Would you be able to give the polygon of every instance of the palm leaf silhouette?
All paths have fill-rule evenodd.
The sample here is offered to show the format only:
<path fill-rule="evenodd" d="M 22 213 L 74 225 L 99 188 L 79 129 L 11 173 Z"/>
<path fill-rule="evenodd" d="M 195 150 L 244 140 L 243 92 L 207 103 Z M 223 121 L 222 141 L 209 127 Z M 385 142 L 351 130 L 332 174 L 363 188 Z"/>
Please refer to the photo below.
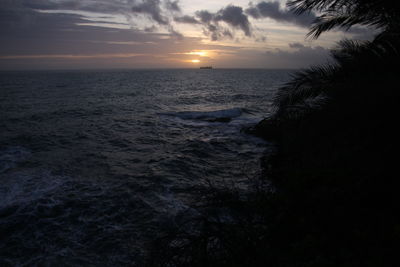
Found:
<path fill-rule="evenodd" d="M 295 14 L 299 14 L 313 11 L 314 10 L 320 14 L 314 22 L 308 35 L 313 38 L 318 38 L 323 32 L 328 31 L 336 27 L 348 29 L 357 24 L 361 25 L 370 26 L 383 30 L 390 29 L 399 28 L 399 7 L 393 5 L 393 1 L 385 0 L 290 0 L 287 4 Z"/>
<path fill-rule="evenodd" d="M 274 104 L 277 109 L 275 118 L 298 118 L 321 108 L 334 98 L 344 88 L 351 87 L 349 82 L 344 82 L 352 75 L 359 75 L 360 79 L 369 70 L 365 68 L 373 68 L 385 61 L 391 61 L 394 56 L 398 56 L 399 39 L 400 39 L 398 8 L 393 6 L 389 0 L 292 0 L 287 3 L 291 10 L 298 14 L 315 10 L 321 13 L 314 22 L 308 35 L 317 39 L 322 33 L 337 27 L 348 29 L 357 24 L 371 26 L 382 29 L 373 41 L 356 41 L 347 39 L 340 41 L 336 47 L 330 51 L 334 62 L 323 66 L 316 66 L 295 73 L 291 81 L 284 85 L 275 96 Z M 360 92 L 348 92 L 344 92 L 355 99 Z M 360 88 L 354 84 L 353 88 Z"/>

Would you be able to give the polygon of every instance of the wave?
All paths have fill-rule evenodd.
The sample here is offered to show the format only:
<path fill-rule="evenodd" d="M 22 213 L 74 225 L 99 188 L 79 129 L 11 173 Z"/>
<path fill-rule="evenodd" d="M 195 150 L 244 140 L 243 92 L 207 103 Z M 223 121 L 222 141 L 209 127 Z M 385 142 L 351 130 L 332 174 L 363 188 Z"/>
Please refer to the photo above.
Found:
<path fill-rule="evenodd" d="M 232 120 L 234 118 L 240 117 L 245 111 L 244 109 L 240 108 L 233 108 L 229 109 L 225 109 L 212 111 L 190 111 L 170 113 L 162 113 L 162 115 L 172 116 L 177 117 L 181 119 L 188 120 L 200 120 L 212 122 L 228 122 Z"/>

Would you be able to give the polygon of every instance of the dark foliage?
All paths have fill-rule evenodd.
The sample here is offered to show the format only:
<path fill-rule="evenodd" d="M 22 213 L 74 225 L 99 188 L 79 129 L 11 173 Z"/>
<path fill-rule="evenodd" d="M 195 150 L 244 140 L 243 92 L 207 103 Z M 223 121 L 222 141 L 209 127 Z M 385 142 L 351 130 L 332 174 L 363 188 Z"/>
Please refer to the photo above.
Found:
<path fill-rule="evenodd" d="M 323 32 L 328 31 L 336 27 L 341 27 L 347 29 L 357 24 L 362 25 L 371 26 L 382 29 L 386 31 L 398 31 L 399 25 L 399 17 L 400 7 L 395 2 L 388 0 L 292 0 L 288 2 L 288 6 L 292 8 L 293 11 L 299 14 L 313 10 L 320 13 L 310 31 L 309 35 L 318 38 Z"/>
<path fill-rule="evenodd" d="M 265 248 L 267 244 L 266 217 L 269 213 L 264 211 L 271 195 L 258 192 L 252 192 L 243 197 L 233 188 L 220 189 L 210 188 L 206 194 L 206 202 L 196 208 L 200 214 L 182 222 L 172 231 L 161 237 L 155 242 L 149 257 L 148 266 L 216 266 L 255 266 L 265 258 Z M 253 255 L 249 257 L 243 255 Z"/>
<path fill-rule="evenodd" d="M 309 75 L 299 74 L 278 96 L 276 101 L 279 108 L 276 117 L 282 134 L 272 170 L 269 177 L 287 201 L 289 211 L 285 215 L 285 221 L 290 222 L 285 229 L 294 234 L 284 239 L 287 243 L 282 246 L 295 261 L 288 266 L 297 266 L 295 262 L 305 266 L 394 266 L 400 236 L 398 231 L 400 224 L 396 214 L 399 207 L 400 199 L 397 189 L 400 183 L 395 174 L 397 172 L 395 155 L 399 150 L 399 129 L 393 122 L 397 120 L 397 104 L 400 98 L 397 84 L 398 80 L 398 72 L 396 66 L 400 59 L 395 50 L 377 41 L 361 44 L 348 41 L 343 41 L 333 55 L 337 62 L 328 72 L 324 69 L 313 69 L 308 71 Z M 315 100 L 320 104 L 312 106 L 303 104 L 322 95 L 323 101 Z M 289 249 L 293 243 L 302 244 L 290 253 Z M 310 259 L 315 263 L 318 259 L 324 260 L 316 265 L 312 265 Z M 313 255 L 305 262 L 304 255 Z M 304 248 L 304 243 L 310 246 Z"/>

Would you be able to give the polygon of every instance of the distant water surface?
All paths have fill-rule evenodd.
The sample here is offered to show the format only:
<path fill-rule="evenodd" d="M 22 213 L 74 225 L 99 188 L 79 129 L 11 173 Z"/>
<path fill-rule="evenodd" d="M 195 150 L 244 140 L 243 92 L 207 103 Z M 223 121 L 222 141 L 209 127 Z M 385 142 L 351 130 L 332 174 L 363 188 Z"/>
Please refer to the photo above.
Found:
<path fill-rule="evenodd" d="M 259 159 L 263 151 L 269 148 L 268 143 L 239 131 L 244 127 L 253 125 L 271 112 L 271 101 L 276 88 L 289 79 L 289 72 L 280 70 L 162 70 L 86 72 L 0 72 L 0 265 L 53 265 L 57 263 L 68 265 L 139 265 L 144 245 L 147 241 L 154 239 L 163 227 L 174 222 L 176 216 L 187 210 L 201 190 L 207 189 L 209 182 L 218 186 L 234 183 L 239 187 L 247 185 L 249 178 L 257 177 L 260 171 Z"/>

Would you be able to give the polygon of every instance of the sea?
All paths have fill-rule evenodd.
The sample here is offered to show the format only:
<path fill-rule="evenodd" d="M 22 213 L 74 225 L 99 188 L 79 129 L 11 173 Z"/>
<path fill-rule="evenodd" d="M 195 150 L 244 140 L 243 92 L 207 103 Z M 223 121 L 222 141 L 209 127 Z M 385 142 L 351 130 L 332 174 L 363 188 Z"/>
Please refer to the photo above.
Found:
<path fill-rule="evenodd" d="M 291 71 L 284 70 L 238 69 L 174 69 L 166 70 L 60 71 L 0 72 L 0 266 L 141 266 L 148 244 L 155 240 L 166 228 L 177 223 L 177 218 L 188 212 L 194 212 L 201 196 L 211 188 L 234 187 L 246 191 L 253 180 L 261 177 L 260 157 L 273 148 L 273 144 L 245 133 L 243 129 L 252 126 L 273 112 L 272 102 L 276 90 L 290 78 Z"/>

